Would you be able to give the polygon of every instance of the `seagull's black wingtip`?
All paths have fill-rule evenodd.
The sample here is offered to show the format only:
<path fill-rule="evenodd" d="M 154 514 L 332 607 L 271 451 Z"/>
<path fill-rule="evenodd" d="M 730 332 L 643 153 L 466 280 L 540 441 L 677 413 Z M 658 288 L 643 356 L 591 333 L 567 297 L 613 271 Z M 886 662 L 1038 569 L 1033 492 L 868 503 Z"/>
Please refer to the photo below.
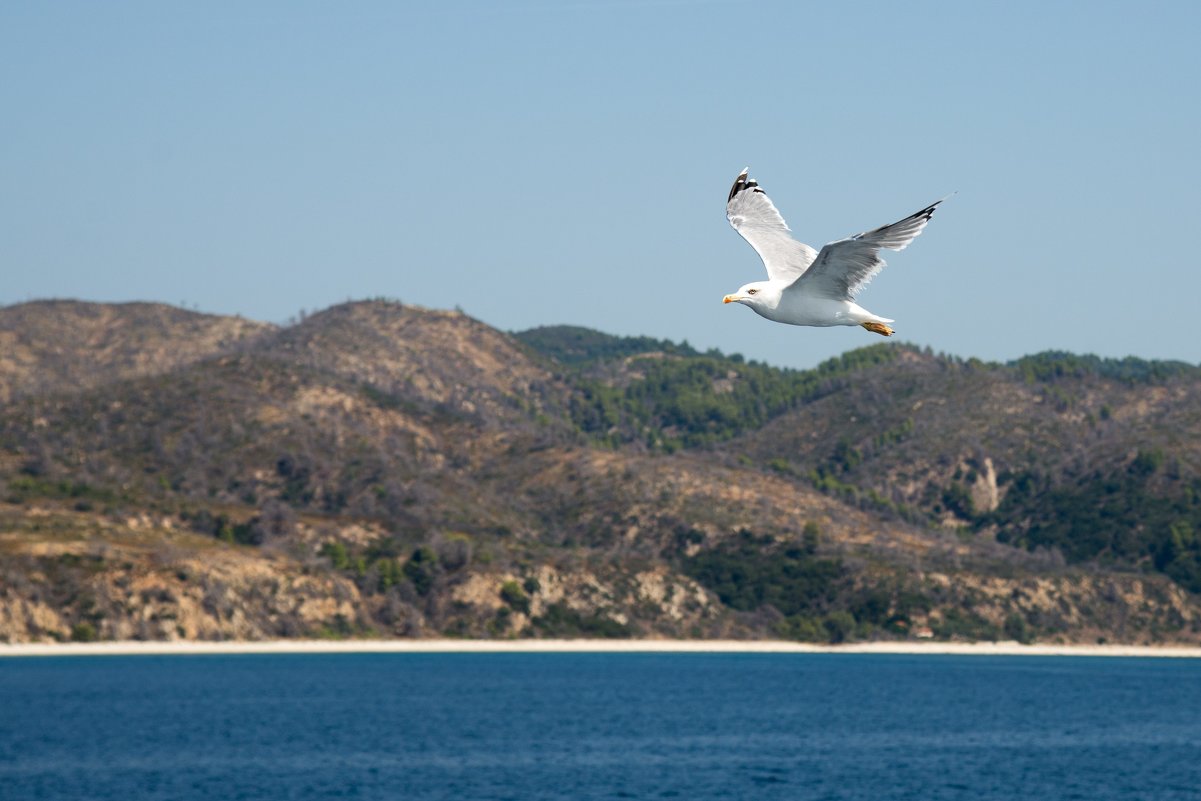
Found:
<path fill-rule="evenodd" d="M 762 193 L 764 191 L 759 188 L 757 181 L 748 177 L 749 167 L 743 170 L 736 179 L 728 195 L 727 204 L 740 192 L 748 189 L 754 191 Z"/>

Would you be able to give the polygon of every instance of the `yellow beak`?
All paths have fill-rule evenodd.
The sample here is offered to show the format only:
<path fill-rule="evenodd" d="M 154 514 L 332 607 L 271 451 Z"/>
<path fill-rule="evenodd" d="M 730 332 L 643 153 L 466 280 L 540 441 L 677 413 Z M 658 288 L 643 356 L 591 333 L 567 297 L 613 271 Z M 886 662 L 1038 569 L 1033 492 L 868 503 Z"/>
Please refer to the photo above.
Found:
<path fill-rule="evenodd" d="M 730 294 L 723 296 L 723 304 L 728 303 L 735 302 L 740 299 L 737 295 Z"/>

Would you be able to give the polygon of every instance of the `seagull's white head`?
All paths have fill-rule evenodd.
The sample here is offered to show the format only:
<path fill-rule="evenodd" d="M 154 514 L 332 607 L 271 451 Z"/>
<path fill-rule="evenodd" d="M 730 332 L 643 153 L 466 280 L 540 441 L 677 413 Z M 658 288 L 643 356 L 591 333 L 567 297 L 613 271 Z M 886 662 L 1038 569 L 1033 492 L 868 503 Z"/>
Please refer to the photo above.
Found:
<path fill-rule="evenodd" d="M 774 309 L 780 301 L 780 289 L 768 281 L 759 281 L 746 284 L 736 292 L 724 296 L 723 303 L 741 303 L 762 314 L 765 310 Z"/>

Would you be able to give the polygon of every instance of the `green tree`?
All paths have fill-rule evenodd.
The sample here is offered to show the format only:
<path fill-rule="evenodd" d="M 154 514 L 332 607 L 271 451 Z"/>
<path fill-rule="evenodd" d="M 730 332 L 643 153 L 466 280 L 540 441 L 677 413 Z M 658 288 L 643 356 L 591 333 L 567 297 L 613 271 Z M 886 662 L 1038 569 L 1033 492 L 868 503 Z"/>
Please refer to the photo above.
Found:
<path fill-rule="evenodd" d="M 804 549 L 807 554 L 812 555 L 816 553 L 820 545 L 821 532 L 818 524 L 811 520 L 805 522 L 802 532 L 802 541 Z"/>
<path fill-rule="evenodd" d="M 337 570 L 345 570 L 349 568 L 350 564 L 350 557 L 345 544 L 339 541 L 331 541 L 322 545 L 319 554 L 329 560 L 332 567 Z"/>
<path fill-rule="evenodd" d="M 500 597 L 511 609 L 528 615 L 530 610 L 530 600 L 520 584 L 514 580 L 507 580 L 502 584 L 500 592 Z"/>
<path fill-rule="evenodd" d="M 427 546 L 421 546 L 414 550 L 411 556 L 405 563 L 402 569 L 403 574 L 410 580 L 418 594 L 422 596 L 428 595 L 433 587 L 437 568 L 437 558 L 435 552 Z"/>
<path fill-rule="evenodd" d="M 822 622 L 829 635 L 829 642 L 836 644 L 844 642 L 851 638 L 855 630 L 856 620 L 850 612 L 843 610 L 839 610 L 828 614 Z"/>

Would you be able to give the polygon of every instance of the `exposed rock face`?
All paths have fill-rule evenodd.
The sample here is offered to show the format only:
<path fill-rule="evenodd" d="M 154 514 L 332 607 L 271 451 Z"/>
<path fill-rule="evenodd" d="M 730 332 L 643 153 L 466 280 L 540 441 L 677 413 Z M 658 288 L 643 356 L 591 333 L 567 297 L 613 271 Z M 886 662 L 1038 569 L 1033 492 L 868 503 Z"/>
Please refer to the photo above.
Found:
<path fill-rule="evenodd" d="M 446 613 L 436 595 L 421 598 L 411 588 L 398 594 L 364 596 L 354 582 L 336 574 L 314 574 L 280 551 L 265 556 L 252 548 L 224 548 L 210 540 L 132 519 L 134 526 L 90 519 L 88 515 L 74 514 L 60 526 L 78 525 L 95 533 L 90 538 L 44 543 L 12 530 L 0 536 L 9 572 L 0 592 L 0 642 L 27 642 L 47 639 L 228 640 L 375 634 L 436 635 L 442 632 Z M 625 627 L 636 618 L 657 626 L 644 633 L 662 636 L 721 614 L 720 604 L 696 582 L 661 568 L 630 575 L 612 569 L 604 577 L 588 570 L 560 570 L 545 564 L 526 577 L 511 572 L 465 571 L 445 585 L 445 601 L 455 607 L 459 626 L 478 635 L 539 636 L 533 622 L 560 607 L 586 620 L 603 620 Z M 516 596 L 505 596 L 505 586 L 523 586 Z"/>
<path fill-rule="evenodd" d="M 255 549 L 217 547 L 212 540 L 141 523 L 131 527 L 77 513 L 60 520 L 48 517 L 66 530 L 78 525 L 87 537 L 43 544 L 20 530 L 0 533 L 5 569 L 0 585 L 0 641 L 23 642 L 50 639 L 251 640 L 295 636 L 319 636 L 328 631 L 353 630 L 362 612 L 362 597 L 353 583 L 337 575 L 306 575 L 301 565 L 282 555 L 265 556 Z"/>
<path fill-rule="evenodd" d="M 999 507 L 1001 498 L 997 482 L 997 475 L 991 458 L 986 456 L 983 460 L 983 470 L 979 472 L 970 490 L 973 509 L 979 513 L 986 513 L 995 511 Z"/>
<path fill-rule="evenodd" d="M 642 631 L 647 636 L 675 636 L 693 626 L 720 616 L 720 605 L 712 595 L 687 577 L 675 575 L 662 568 L 633 575 L 617 574 L 604 578 L 587 571 L 561 572 L 550 566 L 542 566 L 526 581 L 513 574 L 475 573 L 451 591 L 454 602 L 470 606 L 481 618 L 490 619 L 501 613 L 505 621 L 504 636 L 538 636 L 539 628 L 535 622 L 553 614 L 556 607 L 569 610 L 585 620 L 601 619 L 626 627 L 636 618 L 658 627 Z M 505 588 L 524 585 L 521 598 L 506 600 Z"/>
<path fill-rule="evenodd" d="M 60 528 L 73 523 L 93 532 L 90 538 L 40 542 L 11 530 L 0 537 L 5 566 L 0 585 L 0 642 L 84 639 L 182 640 L 253 640 L 286 637 L 459 635 L 516 637 L 563 636 L 562 625 L 584 625 L 584 631 L 652 637 L 765 636 L 754 619 L 734 617 L 713 592 L 662 565 L 629 573 L 618 565 L 604 569 L 539 566 L 528 572 L 489 569 L 485 564 L 464 570 L 423 598 L 407 584 L 385 594 L 365 593 L 348 577 L 313 570 L 281 552 L 222 546 L 203 537 L 140 524 L 136 529 L 76 514 Z M 945 638 L 973 639 L 990 626 L 1001 638 L 1075 642 L 1201 642 L 1201 612 L 1189 594 L 1161 578 L 1072 574 L 1005 578 L 962 571 L 918 573 L 915 581 L 931 601 L 926 613 L 915 615 L 905 626 L 912 636 L 925 636 L 931 627 Z"/>
<path fill-rule="evenodd" d="M 44 603 L 6 593 L 0 599 L 0 641 L 16 643 L 41 641 L 46 638 L 61 640 L 70 639 L 71 629 L 57 611 Z"/>
<path fill-rule="evenodd" d="M 1082 642 L 1109 641 L 1150 644 L 1166 638 L 1195 642 L 1201 641 L 1201 613 L 1194 599 L 1178 587 L 1161 579 L 1144 579 L 1124 575 L 1099 577 L 1078 574 L 1047 577 L 1009 578 L 932 574 L 926 578 L 957 602 L 948 606 L 982 618 L 1012 639 L 1040 633 L 1043 639 Z M 937 623 L 946 623 L 946 611 L 935 609 L 929 618 Z"/>

